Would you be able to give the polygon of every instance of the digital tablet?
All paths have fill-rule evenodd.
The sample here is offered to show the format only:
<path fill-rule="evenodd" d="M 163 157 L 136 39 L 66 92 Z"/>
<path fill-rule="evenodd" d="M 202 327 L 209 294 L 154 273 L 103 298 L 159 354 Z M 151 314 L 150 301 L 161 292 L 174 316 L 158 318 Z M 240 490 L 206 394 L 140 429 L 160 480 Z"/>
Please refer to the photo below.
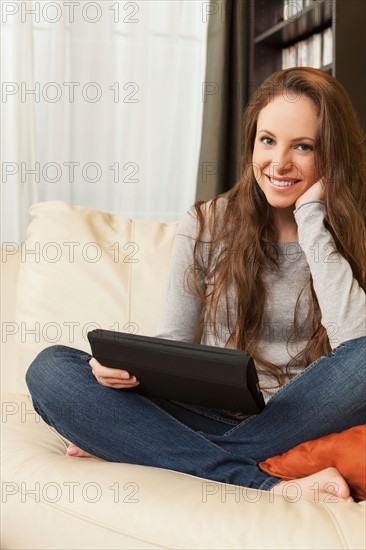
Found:
<path fill-rule="evenodd" d="M 259 388 L 257 372 L 252 358 L 243 351 L 210 346 L 100 329 L 87 333 L 93 356 L 104 366 L 126 370 L 141 383 L 137 386 L 122 391 L 134 391 L 146 396 L 157 397 L 189 404 L 196 404 L 250 414 L 258 414 L 265 406 L 263 396 Z"/>

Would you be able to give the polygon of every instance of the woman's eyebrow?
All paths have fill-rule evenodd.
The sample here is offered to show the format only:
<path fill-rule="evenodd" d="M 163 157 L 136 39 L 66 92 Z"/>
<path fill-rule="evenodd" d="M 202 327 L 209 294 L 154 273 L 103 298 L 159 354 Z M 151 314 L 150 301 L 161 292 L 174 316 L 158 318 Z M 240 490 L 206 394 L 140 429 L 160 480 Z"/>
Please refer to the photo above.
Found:
<path fill-rule="evenodd" d="M 262 132 L 272 136 L 275 137 L 276 137 L 275 134 L 274 134 L 268 130 L 264 129 L 260 130 L 259 129 L 258 133 L 262 133 Z"/>
<path fill-rule="evenodd" d="M 298 137 L 291 140 L 293 142 L 303 140 L 307 140 L 315 142 L 315 139 L 305 136 L 301 136 L 303 137 Z M 265 133 L 273 137 L 276 137 L 275 134 L 265 129 L 261 129 L 263 130 L 259 130 L 258 133 Z"/>
<path fill-rule="evenodd" d="M 305 136 L 301 137 L 295 138 L 291 141 L 297 141 L 308 140 L 314 142 L 315 142 L 315 139 Z"/>

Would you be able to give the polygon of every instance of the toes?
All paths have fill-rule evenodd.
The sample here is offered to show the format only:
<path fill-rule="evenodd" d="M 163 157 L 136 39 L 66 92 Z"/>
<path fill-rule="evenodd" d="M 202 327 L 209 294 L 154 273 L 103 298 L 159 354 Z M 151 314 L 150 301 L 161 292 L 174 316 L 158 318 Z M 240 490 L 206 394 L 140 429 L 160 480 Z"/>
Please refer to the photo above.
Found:
<path fill-rule="evenodd" d="M 67 455 L 72 456 L 77 456 L 78 454 L 78 448 L 74 445 L 69 445 L 69 447 L 67 449 Z"/>
<path fill-rule="evenodd" d="M 95 459 L 100 461 L 104 461 L 104 459 L 95 456 L 83 450 L 72 444 L 67 448 L 67 455 L 73 457 L 89 459 Z"/>
<path fill-rule="evenodd" d="M 298 489 L 300 489 L 301 497 L 317 502 L 321 501 L 326 502 L 354 502 L 353 498 L 350 494 L 350 489 L 346 481 L 338 470 L 332 466 L 306 477 L 294 480 L 288 485 L 288 482 L 283 481 L 274 486 L 271 490 L 275 493 L 281 493 L 287 497 L 298 496 Z M 296 486 L 296 492 L 294 488 Z"/>
<path fill-rule="evenodd" d="M 70 445 L 67 450 L 67 455 L 75 457 L 82 457 L 87 458 L 91 457 L 94 458 L 94 456 L 89 453 L 86 452 L 74 445 Z"/>

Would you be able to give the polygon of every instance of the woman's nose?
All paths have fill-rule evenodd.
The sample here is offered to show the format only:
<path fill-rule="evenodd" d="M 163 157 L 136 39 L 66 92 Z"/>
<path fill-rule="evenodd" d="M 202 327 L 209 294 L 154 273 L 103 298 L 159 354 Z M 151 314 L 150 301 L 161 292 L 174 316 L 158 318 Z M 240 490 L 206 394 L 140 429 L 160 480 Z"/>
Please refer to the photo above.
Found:
<path fill-rule="evenodd" d="M 281 174 L 290 172 L 294 167 L 294 163 L 292 158 L 291 151 L 277 149 L 272 158 L 271 167 L 271 175 L 275 176 L 277 174 Z"/>

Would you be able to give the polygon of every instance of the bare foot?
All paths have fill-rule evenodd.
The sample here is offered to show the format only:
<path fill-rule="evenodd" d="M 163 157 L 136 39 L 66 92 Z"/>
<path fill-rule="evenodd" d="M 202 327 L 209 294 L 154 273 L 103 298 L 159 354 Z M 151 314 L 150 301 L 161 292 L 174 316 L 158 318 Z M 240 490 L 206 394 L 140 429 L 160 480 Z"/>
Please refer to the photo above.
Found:
<path fill-rule="evenodd" d="M 281 494 L 288 501 L 293 502 L 303 498 L 316 502 L 326 502 L 330 503 L 343 502 L 355 502 L 351 496 L 349 487 L 346 481 L 338 470 L 332 466 L 316 473 L 303 478 L 286 481 L 282 481 L 273 487 L 270 491 L 276 494 Z"/>
<path fill-rule="evenodd" d="M 67 448 L 67 456 L 89 459 L 95 459 L 100 461 L 104 461 L 106 460 L 102 459 L 84 451 L 76 446 L 72 444 Z"/>

